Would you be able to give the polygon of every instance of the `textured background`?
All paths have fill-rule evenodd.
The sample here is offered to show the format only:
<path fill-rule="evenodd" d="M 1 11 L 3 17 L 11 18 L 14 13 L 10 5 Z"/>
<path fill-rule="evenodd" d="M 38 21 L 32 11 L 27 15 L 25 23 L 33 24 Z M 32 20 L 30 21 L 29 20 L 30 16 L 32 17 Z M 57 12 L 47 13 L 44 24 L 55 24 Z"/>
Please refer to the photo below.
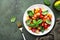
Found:
<path fill-rule="evenodd" d="M 20 31 L 19 30 L 16 24 L 16 22 L 15 23 L 12 23 L 10 22 L 10 18 L 11 16 L 16 16 L 17 17 L 17 21 L 19 21 L 22 22 L 22 25 L 23 25 L 23 21 L 22 21 L 23 19 L 22 18 L 23 18 L 23 15 L 25 11 L 30 6 L 34 4 L 40 4 L 41 3 L 41 4 L 45 4 L 43 3 L 43 0 L 0 0 L 0 40 L 23 40 L 23 38 Z M 38 38 L 41 40 L 43 39 L 46 40 L 47 39 L 41 38 L 41 37 L 37 37 L 37 36 L 32 35 L 26 31 L 26 29 L 25 28 L 23 28 L 23 32 L 24 32 L 24 34 L 27 40 L 38 40 Z M 49 34 L 45 36 L 50 36 L 50 35 L 52 33 L 53 34 L 52 38 L 54 37 L 54 40 L 60 40 L 60 38 L 57 38 L 60 37 L 60 34 L 59 33 L 57 33 L 57 31 L 55 31 L 55 30 Z M 59 17 L 60 17 L 60 14 L 59 14 L 60 12 L 55 11 L 52 6 L 53 5 L 54 0 L 50 0 L 51 1 L 51 6 L 49 6 L 53 11 L 55 15 L 56 19 Z M 49 40 L 48 38 L 47 40 Z M 56 29 L 57 30 L 58 28 Z M 24 26 L 23 27 L 24 27 Z M 57 34 L 58 34 L 58 35 Z M 41 39 L 40 38 L 41 38 Z"/>

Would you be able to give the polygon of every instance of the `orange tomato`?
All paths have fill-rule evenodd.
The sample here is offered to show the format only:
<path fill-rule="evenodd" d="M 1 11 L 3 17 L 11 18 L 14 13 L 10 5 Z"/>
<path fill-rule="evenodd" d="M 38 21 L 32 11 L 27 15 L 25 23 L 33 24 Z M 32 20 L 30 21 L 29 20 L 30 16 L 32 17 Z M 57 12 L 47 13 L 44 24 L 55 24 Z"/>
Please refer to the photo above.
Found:
<path fill-rule="evenodd" d="M 29 27 L 27 28 L 30 30 L 33 28 Z"/>
<path fill-rule="evenodd" d="M 39 30 L 36 30 L 36 33 L 39 33 Z"/>
<path fill-rule="evenodd" d="M 43 22 L 45 22 L 47 18 L 47 16 L 44 16 L 43 18 Z"/>
<path fill-rule="evenodd" d="M 37 9 L 34 9 L 34 13 L 38 13 L 39 12 L 39 8 L 35 8 Z"/>
<path fill-rule="evenodd" d="M 51 20 L 52 16 L 52 15 L 48 13 L 47 15 Z"/>
<path fill-rule="evenodd" d="M 40 30 L 40 27 L 36 28 L 39 30 Z"/>

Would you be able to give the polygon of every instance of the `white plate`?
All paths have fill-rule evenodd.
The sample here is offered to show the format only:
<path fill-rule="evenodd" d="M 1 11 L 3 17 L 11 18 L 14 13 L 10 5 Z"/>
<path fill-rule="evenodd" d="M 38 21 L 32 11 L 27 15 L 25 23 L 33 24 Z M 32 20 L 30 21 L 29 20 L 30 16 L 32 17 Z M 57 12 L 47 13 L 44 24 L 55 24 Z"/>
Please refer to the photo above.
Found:
<path fill-rule="evenodd" d="M 30 6 L 25 12 L 23 18 L 23 22 L 25 27 L 28 32 L 32 34 L 37 36 L 41 36 L 46 34 L 51 31 L 53 27 L 55 22 L 55 18 L 54 14 L 50 8 L 42 4 L 37 4 Z M 42 7 L 49 11 L 50 14 L 51 12 L 52 18 L 52 22 L 50 26 L 49 28 L 48 26 L 48 30 L 46 30 L 42 33 L 43 32 L 38 33 L 40 34 L 34 33 L 30 30 L 29 30 L 27 25 L 26 24 L 26 16 L 28 16 L 27 13 L 28 10 L 31 10 L 35 8 L 42 8 Z"/>

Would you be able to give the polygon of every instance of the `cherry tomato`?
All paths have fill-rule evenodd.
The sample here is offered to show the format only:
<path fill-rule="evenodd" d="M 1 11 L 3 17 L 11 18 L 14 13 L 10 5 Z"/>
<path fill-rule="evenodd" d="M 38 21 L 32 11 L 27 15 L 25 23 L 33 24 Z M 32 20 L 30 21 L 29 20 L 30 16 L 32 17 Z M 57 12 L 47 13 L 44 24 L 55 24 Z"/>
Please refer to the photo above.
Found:
<path fill-rule="evenodd" d="M 47 29 L 48 28 L 48 24 L 46 22 L 44 25 L 44 29 Z"/>
<path fill-rule="evenodd" d="M 32 32 L 36 32 L 36 28 L 32 28 Z"/>
<path fill-rule="evenodd" d="M 51 21 L 52 15 L 51 14 L 47 14 L 47 15 L 50 19 Z"/>
<path fill-rule="evenodd" d="M 32 19 L 36 19 L 36 17 L 32 17 Z"/>
<path fill-rule="evenodd" d="M 31 28 L 33 27 L 28 27 L 29 30 L 33 29 Z"/>
<path fill-rule="evenodd" d="M 38 13 L 39 12 L 39 8 L 35 8 L 37 9 L 34 9 L 34 13 Z"/>
<path fill-rule="evenodd" d="M 40 14 L 42 14 L 42 9 L 40 7 Z"/>
<path fill-rule="evenodd" d="M 43 19 L 44 23 L 45 22 L 48 16 L 44 16 Z"/>
<path fill-rule="evenodd" d="M 44 21 L 41 25 L 42 26 L 46 25 L 45 24 Z"/>
<path fill-rule="evenodd" d="M 43 15 L 40 15 L 40 18 L 43 19 Z"/>

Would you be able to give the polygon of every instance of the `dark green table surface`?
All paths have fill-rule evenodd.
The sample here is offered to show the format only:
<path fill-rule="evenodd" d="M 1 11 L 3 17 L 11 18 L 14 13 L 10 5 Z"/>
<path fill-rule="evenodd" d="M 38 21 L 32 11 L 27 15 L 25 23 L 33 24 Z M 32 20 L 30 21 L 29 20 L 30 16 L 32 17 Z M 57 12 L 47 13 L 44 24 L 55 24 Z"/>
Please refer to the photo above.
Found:
<path fill-rule="evenodd" d="M 43 1 L 44 0 L 0 0 L 0 40 L 23 40 L 23 38 L 20 31 L 19 30 L 16 24 L 17 21 L 20 21 L 22 24 L 23 25 L 23 15 L 26 9 L 30 6 L 36 4 L 44 4 Z M 25 36 L 27 40 L 35 40 L 37 36 L 31 35 L 31 34 L 27 32 L 25 28 L 23 28 L 23 31 Z M 52 5 L 54 1 L 55 0 L 49 0 L 51 1 L 51 5 L 49 6 L 52 10 L 54 13 L 56 18 L 60 17 L 60 12 L 55 11 L 52 6 Z M 11 23 L 10 20 L 11 15 L 12 16 L 16 16 L 17 18 L 16 22 L 15 23 Z M 25 26 L 23 26 L 23 27 L 24 27 Z"/>

